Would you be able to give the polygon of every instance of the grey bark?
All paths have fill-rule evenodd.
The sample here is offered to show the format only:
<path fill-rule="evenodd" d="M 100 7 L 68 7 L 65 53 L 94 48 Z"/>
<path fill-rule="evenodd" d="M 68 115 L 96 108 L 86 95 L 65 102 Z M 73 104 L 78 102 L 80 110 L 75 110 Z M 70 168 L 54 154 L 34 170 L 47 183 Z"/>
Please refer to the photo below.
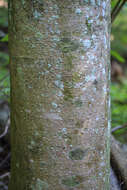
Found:
<path fill-rule="evenodd" d="M 110 134 L 110 111 L 109 96 L 110 60 L 109 56 L 110 48 L 110 0 L 91 0 L 87 1 L 83 0 L 23 0 L 10 0 L 9 11 L 9 38 L 11 74 L 11 138 L 12 148 L 11 177 L 9 190 L 36 190 L 78 190 L 109 190 L 109 162 L 110 146 L 109 142 Z"/>
<path fill-rule="evenodd" d="M 112 168 L 111 167 L 110 176 L 110 190 L 121 190 L 118 180 Z"/>
<path fill-rule="evenodd" d="M 126 145 L 124 145 L 125 149 L 125 151 L 122 147 L 122 144 L 119 142 L 112 136 L 111 141 L 111 163 L 114 170 L 118 178 L 121 185 L 122 190 L 126 190 L 127 188 L 127 168 L 126 170 L 127 166 L 127 149 Z"/>

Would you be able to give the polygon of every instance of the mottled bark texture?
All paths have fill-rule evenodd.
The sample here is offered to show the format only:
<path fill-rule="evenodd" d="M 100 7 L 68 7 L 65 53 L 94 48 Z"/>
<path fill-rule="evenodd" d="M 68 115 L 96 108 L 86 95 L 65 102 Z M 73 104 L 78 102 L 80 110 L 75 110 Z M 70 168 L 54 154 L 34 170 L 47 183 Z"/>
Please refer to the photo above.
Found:
<path fill-rule="evenodd" d="M 11 177 L 9 190 L 109 190 L 109 147 L 110 125 L 109 98 L 109 61 L 110 39 L 109 35 L 110 19 L 110 0 L 10 0 L 9 9 L 9 26 L 11 74 L 11 120 L 12 124 L 11 129 L 12 154 L 11 169 Z"/>

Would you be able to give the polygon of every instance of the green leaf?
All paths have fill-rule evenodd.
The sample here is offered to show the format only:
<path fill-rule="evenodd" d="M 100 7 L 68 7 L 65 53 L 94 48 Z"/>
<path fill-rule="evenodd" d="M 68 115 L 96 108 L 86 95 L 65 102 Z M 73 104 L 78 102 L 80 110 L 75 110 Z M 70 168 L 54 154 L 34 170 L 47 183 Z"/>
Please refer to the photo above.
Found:
<path fill-rule="evenodd" d="M 0 40 L 2 42 L 8 42 L 8 33 L 5 37 Z"/>
<path fill-rule="evenodd" d="M 125 62 L 125 59 L 120 55 L 118 54 L 120 53 L 115 52 L 117 51 L 111 50 L 111 55 L 120 62 L 123 63 Z"/>
<path fill-rule="evenodd" d="M 115 6 L 117 2 L 116 0 L 112 0 L 111 3 L 111 8 L 113 9 Z"/>

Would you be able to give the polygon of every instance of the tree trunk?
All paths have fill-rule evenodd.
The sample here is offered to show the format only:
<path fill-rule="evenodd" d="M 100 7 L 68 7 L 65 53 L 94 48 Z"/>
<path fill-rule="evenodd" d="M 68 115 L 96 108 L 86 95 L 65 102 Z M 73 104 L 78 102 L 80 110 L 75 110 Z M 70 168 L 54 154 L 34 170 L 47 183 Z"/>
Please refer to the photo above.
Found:
<path fill-rule="evenodd" d="M 110 133 L 109 78 L 110 78 L 109 70 L 110 60 L 109 56 L 110 48 L 110 0 L 91 0 L 87 1 L 83 0 L 21 0 L 10 0 L 9 11 L 9 42 L 11 70 L 11 138 L 12 148 L 11 177 L 9 190 L 93 190 L 109 190 L 109 161 L 110 147 L 109 143 Z"/>

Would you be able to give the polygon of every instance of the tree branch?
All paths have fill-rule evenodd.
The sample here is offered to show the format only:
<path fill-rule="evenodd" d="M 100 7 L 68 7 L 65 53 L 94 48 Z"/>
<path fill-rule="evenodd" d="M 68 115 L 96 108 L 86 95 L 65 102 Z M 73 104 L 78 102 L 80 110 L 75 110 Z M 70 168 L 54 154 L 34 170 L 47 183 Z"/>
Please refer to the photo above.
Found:
<path fill-rule="evenodd" d="M 126 128 L 127 127 L 127 123 L 123 124 L 125 125 L 117 126 L 111 130 L 111 134 L 112 133 L 120 129 Z"/>
<path fill-rule="evenodd" d="M 123 7 L 127 0 L 118 0 L 118 1 L 111 13 L 111 22 L 113 23 L 115 19 Z"/>
<path fill-rule="evenodd" d="M 0 138 L 4 137 L 7 133 L 8 131 L 8 129 L 10 125 L 10 118 L 8 118 L 7 124 L 6 124 L 4 132 L 0 135 Z"/>
<path fill-rule="evenodd" d="M 2 179 L 6 177 L 10 177 L 10 172 L 8 172 L 0 176 L 0 179 Z"/>

